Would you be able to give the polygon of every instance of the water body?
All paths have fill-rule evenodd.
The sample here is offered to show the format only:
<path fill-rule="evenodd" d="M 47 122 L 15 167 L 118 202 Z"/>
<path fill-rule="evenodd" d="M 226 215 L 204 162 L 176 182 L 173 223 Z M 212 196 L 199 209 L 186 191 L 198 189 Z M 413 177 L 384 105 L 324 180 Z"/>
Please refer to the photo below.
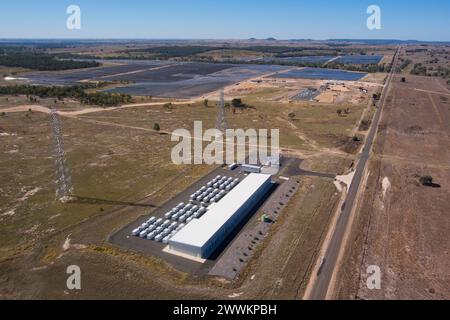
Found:
<path fill-rule="evenodd" d="M 354 81 L 359 80 L 368 74 L 364 73 L 356 72 L 351 72 L 342 70 L 338 70 L 321 68 L 304 68 L 302 69 L 297 69 L 276 75 L 275 77 L 280 78 L 297 78 L 304 79 L 327 80 Z"/>

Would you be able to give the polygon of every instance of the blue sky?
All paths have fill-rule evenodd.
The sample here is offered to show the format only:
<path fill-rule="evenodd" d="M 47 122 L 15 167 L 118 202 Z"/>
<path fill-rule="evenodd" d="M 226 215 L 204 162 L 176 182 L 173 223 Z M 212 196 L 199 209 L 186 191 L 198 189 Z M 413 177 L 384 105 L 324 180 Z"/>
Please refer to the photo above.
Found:
<path fill-rule="evenodd" d="M 409 0 L 315 0 L 311 1 L 297 0 L 229 0 L 225 1 L 209 0 L 45 0 L 15 0 L 2 2 L 0 6 L 0 38 L 139 38 L 238 39 L 274 37 L 278 39 L 307 38 L 318 39 L 341 38 L 388 39 L 409 39 L 443 41 L 450 41 L 450 0 L 429 0 L 425 1 Z M 82 30 L 67 30 L 66 25 L 67 14 L 65 9 L 72 4 L 79 5 L 82 11 Z M 370 31 L 366 26 L 367 15 L 366 10 L 370 4 L 380 5 L 382 12 L 382 29 Z"/>

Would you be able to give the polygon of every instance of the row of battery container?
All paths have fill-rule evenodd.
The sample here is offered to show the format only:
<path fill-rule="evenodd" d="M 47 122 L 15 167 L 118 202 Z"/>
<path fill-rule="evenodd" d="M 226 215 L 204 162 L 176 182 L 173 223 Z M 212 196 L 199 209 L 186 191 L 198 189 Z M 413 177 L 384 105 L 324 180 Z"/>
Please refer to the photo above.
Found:
<path fill-rule="evenodd" d="M 204 205 L 208 205 L 210 203 L 214 203 L 220 200 L 239 183 L 239 179 L 237 178 L 234 179 L 230 177 L 220 176 L 220 175 L 208 182 L 206 186 L 204 186 L 196 192 L 190 196 L 190 201 L 196 201 L 200 202 Z"/>
<path fill-rule="evenodd" d="M 239 179 L 224 177 L 220 175 L 213 179 L 195 193 L 190 196 L 191 203 L 186 204 L 182 202 L 164 215 L 165 220 L 161 218 L 152 217 L 140 226 L 132 231 L 132 235 L 145 239 L 161 242 L 167 244 L 171 238 L 187 224 L 194 219 L 198 219 L 207 212 L 207 203 L 212 203 L 217 202 L 226 195 L 226 193 L 232 189 L 239 183 Z M 194 200 L 201 201 L 201 206 L 193 204 Z"/>
<path fill-rule="evenodd" d="M 163 216 L 168 220 L 159 219 L 152 217 L 138 228 L 132 231 L 132 236 L 138 236 L 141 238 L 166 243 L 179 231 L 188 223 L 192 221 L 195 218 L 200 218 L 207 211 L 206 208 L 197 206 L 192 204 L 187 204 L 181 203 Z M 178 226 L 178 222 L 182 223 Z"/>
<path fill-rule="evenodd" d="M 163 216 L 167 219 L 171 219 L 174 221 L 185 222 L 189 223 L 191 221 L 195 218 L 196 219 L 200 218 L 202 215 L 206 213 L 207 209 L 202 206 L 198 206 L 191 203 L 187 204 L 181 203 Z"/>
<path fill-rule="evenodd" d="M 167 220 L 163 222 L 163 219 L 157 219 L 156 217 L 152 217 L 140 226 L 132 231 L 132 236 L 139 236 L 140 238 L 157 241 L 158 242 L 168 243 L 171 237 L 172 237 L 186 225 L 184 223 L 178 224 L 178 222 L 172 222 L 171 220 Z"/>

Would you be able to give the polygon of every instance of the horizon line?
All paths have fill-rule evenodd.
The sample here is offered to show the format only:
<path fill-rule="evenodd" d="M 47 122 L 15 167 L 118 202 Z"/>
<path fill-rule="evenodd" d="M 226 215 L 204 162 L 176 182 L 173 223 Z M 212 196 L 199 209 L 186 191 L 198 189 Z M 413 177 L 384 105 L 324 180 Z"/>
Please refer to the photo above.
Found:
<path fill-rule="evenodd" d="M 74 41 L 248 41 L 287 42 L 294 41 L 301 42 L 299 41 L 308 42 L 323 42 L 338 41 L 342 42 L 361 41 L 376 41 L 405 42 L 428 43 L 450 43 L 450 40 L 434 40 L 412 39 L 384 38 L 330 38 L 326 39 L 300 38 L 279 39 L 271 37 L 265 38 L 187 38 L 146 38 L 142 37 L 134 38 L 117 38 L 95 37 L 81 38 L 59 37 L 48 38 L 44 37 L 19 38 L 15 37 L 0 37 L 0 41 Z"/>

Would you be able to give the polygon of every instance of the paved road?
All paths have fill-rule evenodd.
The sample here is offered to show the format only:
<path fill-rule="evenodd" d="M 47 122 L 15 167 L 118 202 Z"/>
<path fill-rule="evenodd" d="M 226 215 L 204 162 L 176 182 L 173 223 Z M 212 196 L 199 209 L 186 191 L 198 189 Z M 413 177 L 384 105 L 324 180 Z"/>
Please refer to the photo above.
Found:
<path fill-rule="evenodd" d="M 366 140 L 366 143 L 355 171 L 354 179 L 348 191 L 347 197 L 329 245 L 323 258 L 322 264 L 310 294 L 309 299 L 314 300 L 321 300 L 326 298 L 332 275 L 336 265 L 340 249 L 343 243 L 344 236 L 355 201 L 366 167 L 372 148 L 373 143 L 381 117 L 382 110 L 385 104 L 391 82 L 394 76 L 398 61 L 398 57 L 400 52 L 400 47 L 395 56 L 392 70 L 388 77 L 387 81 L 379 102 L 379 107 L 375 113 L 374 120 Z"/>
<path fill-rule="evenodd" d="M 336 176 L 336 174 L 323 173 L 304 170 L 300 168 L 301 165 L 304 160 L 303 159 L 293 158 L 287 158 L 283 160 L 282 175 L 285 175 L 289 177 L 298 176 L 303 176 L 316 177 L 332 179 L 334 180 Z"/>

